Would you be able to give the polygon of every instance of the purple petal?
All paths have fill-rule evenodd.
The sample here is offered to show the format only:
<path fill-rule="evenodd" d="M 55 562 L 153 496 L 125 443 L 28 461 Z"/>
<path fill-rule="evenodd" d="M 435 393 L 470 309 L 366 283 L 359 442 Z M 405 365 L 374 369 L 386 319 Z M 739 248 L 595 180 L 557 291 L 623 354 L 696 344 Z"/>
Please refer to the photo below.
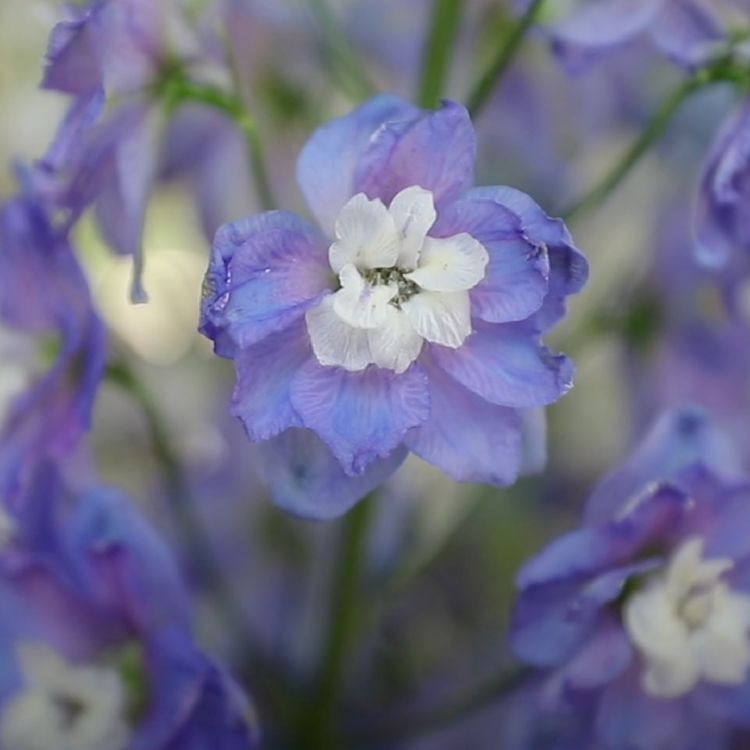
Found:
<path fill-rule="evenodd" d="M 417 362 L 401 375 L 372 366 L 361 372 L 349 372 L 339 368 L 321 366 L 312 359 L 299 372 L 292 385 L 292 403 L 305 426 L 313 430 L 327 443 L 347 474 L 354 476 L 362 473 L 369 464 L 377 458 L 385 458 L 400 445 L 407 430 L 424 422 L 430 417 L 430 402 L 427 376 Z"/>
<path fill-rule="evenodd" d="M 346 512 L 358 501 L 385 481 L 402 463 L 408 452 L 403 446 L 396 447 L 386 458 L 373 460 L 359 476 L 348 476 L 328 446 L 313 431 L 301 429 L 290 429 L 278 436 L 258 445 L 259 464 L 275 504 L 290 513 L 311 520 L 329 520 Z"/>
<path fill-rule="evenodd" d="M 55 26 L 51 32 L 46 53 L 45 68 L 41 86 L 46 89 L 55 90 L 74 95 L 89 93 L 101 87 L 103 82 L 96 49 L 90 34 L 90 16 L 93 11 L 89 10 L 84 17 L 63 21 Z"/>
<path fill-rule="evenodd" d="M 409 122 L 419 115 L 420 110 L 412 104 L 392 95 L 380 95 L 369 100 L 348 114 L 324 124 L 314 132 L 301 151 L 297 165 L 297 180 L 310 209 L 326 235 L 333 238 L 335 222 L 342 207 L 355 194 L 354 177 L 358 162 L 367 148 L 373 134 L 384 124 L 394 122 Z"/>
<path fill-rule="evenodd" d="M 231 413 L 241 419 L 251 440 L 256 441 L 265 440 L 278 434 L 290 427 L 299 427 L 303 424 L 291 405 L 290 390 L 292 381 L 297 372 L 312 354 L 304 320 L 300 320 L 287 328 L 247 348 L 238 350 L 234 358 L 237 375 L 237 383 L 232 398 Z"/>
<path fill-rule="evenodd" d="M 698 464 L 719 475 L 729 478 L 738 476 L 740 472 L 739 459 L 729 442 L 712 423 L 703 411 L 695 407 L 684 407 L 665 412 L 652 426 L 642 442 L 623 464 L 607 476 L 595 489 L 587 501 L 585 512 L 585 521 L 590 524 L 602 523 L 616 516 L 622 508 L 645 491 L 650 483 L 661 480 L 679 483 L 679 473 Z M 691 487 L 684 487 L 689 493 Z"/>
<path fill-rule="evenodd" d="M 651 34 L 657 46 L 673 60 L 679 64 L 691 67 L 706 62 L 707 53 L 711 48 L 711 44 L 725 37 L 717 16 L 709 11 L 705 5 L 688 0 L 671 0 L 663 5 L 651 28 Z"/>
<path fill-rule="evenodd" d="M 458 384 L 426 356 L 419 360 L 428 374 L 431 400 L 430 416 L 427 421 L 407 433 L 404 442 L 409 449 L 423 459 L 437 466 L 458 481 L 481 482 L 505 486 L 514 482 L 518 474 L 521 458 L 520 417 L 515 410 L 490 404 Z"/>
<path fill-rule="evenodd" d="M 510 211 L 494 201 L 473 197 L 473 190 L 467 196 L 446 206 L 441 212 L 430 234 L 437 237 L 449 237 L 464 231 L 479 241 L 488 251 L 489 259 L 484 278 L 471 292 L 472 314 L 484 320 L 496 323 L 523 320 L 540 308 L 548 291 L 549 265 L 546 248 L 529 242 L 523 234 L 519 218 Z"/>
<path fill-rule="evenodd" d="M 396 194 L 407 187 L 417 185 L 432 192 L 438 210 L 468 187 L 472 181 L 476 152 L 476 138 L 467 110 L 461 105 L 445 100 L 440 111 L 427 110 L 412 119 L 386 123 L 374 135 L 357 165 L 354 180 L 354 193 L 364 192 L 370 199 L 379 198 L 388 206 Z"/>
<path fill-rule="evenodd" d="M 521 324 L 488 324 L 475 321 L 475 330 L 458 350 L 431 344 L 429 348 L 437 363 L 460 384 L 490 402 L 498 405 L 522 408 L 544 405 L 554 402 L 572 387 L 573 364 L 565 356 L 553 354 L 540 343 L 537 336 L 529 332 L 529 327 Z"/>
<path fill-rule="evenodd" d="M 273 211 L 223 226 L 217 233 L 204 283 L 199 331 L 216 341 L 220 331 L 226 329 L 239 346 L 246 347 L 291 324 L 318 302 L 327 289 L 331 273 L 318 233 L 302 218 L 288 212 Z"/>

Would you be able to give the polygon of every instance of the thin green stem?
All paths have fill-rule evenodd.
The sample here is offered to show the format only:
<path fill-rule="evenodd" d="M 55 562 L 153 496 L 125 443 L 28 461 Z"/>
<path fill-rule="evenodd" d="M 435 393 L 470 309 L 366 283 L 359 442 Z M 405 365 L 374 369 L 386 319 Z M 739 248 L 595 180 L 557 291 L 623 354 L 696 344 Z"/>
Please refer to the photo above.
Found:
<path fill-rule="evenodd" d="M 373 498 L 366 498 L 350 511 L 342 522 L 340 546 L 338 551 L 328 618 L 322 665 L 318 678 L 316 691 L 311 702 L 304 728 L 306 746 L 323 750 L 331 750 L 337 743 L 336 717 L 338 705 L 343 690 L 347 663 L 357 630 L 361 575 L 364 564 L 365 543 L 372 511 Z"/>
<path fill-rule="evenodd" d="M 221 111 L 234 121 L 243 134 L 247 145 L 250 169 L 258 194 L 259 201 L 263 210 L 269 210 L 276 207 L 264 159 L 261 139 L 257 124 L 238 94 L 228 93 L 215 87 L 202 85 L 183 78 L 170 81 L 169 100 L 172 107 L 189 101 L 201 103 Z"/>
<path fill-rule="evenodd" d="M 531 668 L 523 666 L 516 666 L 506 671 L 494 675 L 465 694 L 450 698 L 442 704 L 418 714 L 399 719 L 391 717 L 387 722 L 382 722 L 378 725 L 354 730 L 347 737 L 350 745 L 362 748 L 388 746 L 392 744 L 399 744 L 461 721 L 466 720 L 520 687 L 533 672 Z"/>
<path fill-rule="evenodd" d="M 532 0 L 524 15 L 519 19 L 509 35 L 505 43 L 500 47 L 497 57 L 493 59 L 484 74 L 477 83 L 468 98 L 467 107 L 472 117 L 476 117 L 487 102 L 491 93 L 497 88 L 528 30 L 535 20 L 545 0 Z"/>
<path fill-rule="evenodd" d="M 463 0 L 434 0 L 430 31 L 424 50 L 421 67 L 418 103 L 422 108 L 434 108 L 438 106 L 446 75 L 460 25 L 461 14 L 463 9 Z"/>
<path fill-rule="evenodd" d="M 377 90 L 371 81 L 344 32 L 341 28 L 325 0 L 309 0 L 312 9 L 323 37 L 324 49 L 333 73 L 346 93 L 356 99 L 365 99 L 375 94 Z"/>
<path fill-rule="evenodd" d="M 707 82 L 705 73 L 701 73 L 690 77 L 677 86 L 663 101 L 639 136 L 609 173 L 587 193 L 560 214 L 566 221 L 603 202 L 624 179 L 647 151 L 659 138 L 668 126 L 674 114 L 686 99 Z"/>

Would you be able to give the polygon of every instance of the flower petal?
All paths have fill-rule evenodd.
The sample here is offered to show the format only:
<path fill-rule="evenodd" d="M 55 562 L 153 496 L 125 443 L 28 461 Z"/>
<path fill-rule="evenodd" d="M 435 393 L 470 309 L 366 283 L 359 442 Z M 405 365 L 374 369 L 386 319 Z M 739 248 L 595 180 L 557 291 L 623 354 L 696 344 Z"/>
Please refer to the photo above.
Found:
<path fill-rule="evenodd" d="M 424 340 L 416 331 L 407 317 L 403 312 L 388 304 L 384 324 L 368 332 L 368 340 L 374 363 L 378 366 L 393 370 L 399 374 L 405 371 L 419 355 L 423 345 Z"/>
<path fill-rule="evenodd" d="M 402 309 L 411 324 L 418 334 L 428 341 L 455 349 L 462 345 L 471 332 L 470 299 L 467 291 L 451 292 L 439 292 L 421 291 L 401 304 Z"/>
<path fill-rule="evenodd" d="M 419 114 L 419 108 L 393 95 L 379 95 L 369 100 L 348 114 L 324 124 L 315 131 L 302 149 L 297 164 L 297 180 L 308 206 L 326 235 L 333 237 L 335 223 L 343 206 L 358 190 L 354 190 L 354 175 L 358 161 L 367 148 L 373 134 L 387 122 L 410 120 Z"/>
<path fill-rule="evenodd" d="M 724 33 L 718 18 L 706 5 L 688 0 L 681 2 L 665 2 L 651 29 L 652 36 L 657 46 L 675 62 L 690 67 L 707 61 L 708 55 L 716 53 L 711 42 L 718 42 L 723 39 Z"/>
<path fill-rule="evenodd" d="M 307 311 L 305 318 L 310 339 L 316 359 L 321 365 L 342 367 L 350 371 L 361 371 L 373 362 L 368 339 L 368 330 L 349 325 L 334 310 L 334 295 L 323 298 L 319 305 Z"/>
<path fill-rule="evenodd" d="M 357 165 L 354 182 L 354 192 L 363 192 L 371 198 L 377 197 L 388 205 L 397 194 L 406 188 L 416 185 L 432 192 L 435 204 L 438 208 L 447 203 L 469 185 L 472 179 L 476 152 L 476 139 L 469 115 L 464 106 L 446 100 L 439 111 L 423 111 L 407 120 L 386 123 L 375 133 Z"/>
<path fill-rule="evenodd" d="M 233 392 L 230 412 L 240 418 L 250 439 L 254 441 L 265 440 L 278 434 L 290 427 L 301 427 L 301 421 L 292 407 L 290 399 L 290 385 L 296 373 L 312 354 L 304 320 L 298 320 L 285 329 L 249 347 L 237 351 L 234 358 L 237 375 L 237 383 Z"/>
<path fill-rule="evenodd" d="M 270 229 L 253 235 L 237 248 L 227 265 L 228 295 L 221 312 L 229 333 L 238 346 L 245 347 L 257 342 L 274 332 L 281 330 L 300 317 L 327 293 L 330 275 L 323 253 L 311 243 L 309 236 L 290 229 Z"/>
<path fill-rule="evenodd" d="M 407 430 L 420 424 L 429 417 L 430 405 L 427 377 L 417 362 L 401 375 L 375 367 L 354 373 L 338 368 L 326 368 L 311 360 L 299 372 L 292 385 L 292 404 L 306 427 L 314 430 L 329 446 L 342 465 L 344 472 L 352 476 L 360 474 L 377 458 L 385 458 L 399 446 Z"/>
<path fill-rule="evenodd" d="M 345 322 L 354 327 L 372 329 L 382 325 L 386 318 L 388 309 L 392 307 L 388 303 L 397 295 L 398 289 L 395 284 L 372 286 L 364 280 L 354 265 L 348 264 L 342 268 L 339 275 L 342 286 L 340 290 L 333 295 L 333 309 Z"/>
<path fill-rule="evenodd" d="M 405 276 L 427 290 L 437 292 L 455 292 L 469 290 L 478 284 L 484 277 L 489 257 L 487 250 L 473 237 L 464 232 L 445 239 L 426 237 L 418 261 L 418 268 Z"/>
<path fill-rule="evenodd" d="M 395 222 L 401 241 L 401 247 L 396 264 L 400 269 L 413 269 L 417 267 L 417 261 L 428 231 L 434 223 L 437 215 L 434 204 L 432 193 L 418 186 L 412 186 L 401 191 L 393 198 L 388 209 Z"/>
<path fill-rule="evenodd" d="M 336 240 L 329 249 L 329 262 L 334 272 L 339 273 L 345 265 L 352 264 L 360 269 L 388 268 L 394 265 L 398 256 L 400 244 L 395 222 L 393 218 L 380 200 L 370 200 L 360 192 L 345 204 L 336 220 L 335 231 Z"/>
<path fill-rule="evenodd" d="M 464 386 L 492 403 L 519 408 L 544 405 L 554 402 L 572 387 L 573 365 L 565 355 L 553 355 L 525 325 L 514 323 L 498 325 L 477 323 L 475 332 L 457 349 L 441 346 L 432 347 L 436 361 L 444 370 Z"/>
<path fill-rule="evenodd" d="M 510 485 L 517 477 L 521 460 L 521 439 L 519 415 L 517 411 L 489 403 L 464 388 L 454 381 L 427 357 L 423 357 L 420 361 L 428 375 L 430 387 L 431 405 L 430 417 L 425 423 L 409 431 L 404 439 L 405 445 L 419 457 L 439 467 L 455 480 L 468 482 L 484 482 L 501 486 Z"/>
<path fill-rule="evenodd" d="M 310 520 L 329 520 L 346 512 L 359 500 L 378 486 L 400 466 L 408 452 L 403 446 L 396 447 L 386 458 L 373 460 L 357 477 L 346 474 L 326 443 L 311 430 L 301 429 L 289 429 L 280 435 L 258 445 L 260 469 L 268 486 L 274 503 L 285 511 Z"/>

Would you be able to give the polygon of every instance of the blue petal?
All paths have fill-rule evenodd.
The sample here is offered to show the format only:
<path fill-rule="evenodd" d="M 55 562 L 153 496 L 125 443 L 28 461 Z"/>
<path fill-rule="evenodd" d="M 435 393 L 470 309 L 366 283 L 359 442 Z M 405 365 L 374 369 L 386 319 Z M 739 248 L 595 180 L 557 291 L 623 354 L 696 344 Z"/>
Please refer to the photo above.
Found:
<path fill-rule="evenodd" d="M 247 347 L 286 327 L 299 318 L 327 292 L 331 271 L 318 234 L 305 220 L 288 212 L 273 211 L 223 226 L 217 233 L 208 270 L 204 281 L 200 331 L 217 342 L 221 331 L 226 330 L 238 346 Z"/>
<path fill-rule="evenodd" d="M 709 12 L 705 5 L 696 3 L 691 0 L 673 0 L 664 4 L 651 29 L 652 37 L 659 48 L 677 63 L 690 67 L 707 62 L 707 51 L 711 49 L 711 43 L 723 40 L 724 33 L 715 14 Z"/>
<path fill-rule="evenodd" d="M 616 516 L 624 506 L 643 493 L 651 482 L 658 481 L 668 481 L 679 484 L 680 473 L 699 465 L 725 478 L 739 477 L 741 470 L 739 459 L 733 447 L 713 424 L 705 413 L 696 407 L 683 407 L 665 412 L 656 420 L 643 440 L 623 464 L 608 475 L 595 489 L 587 501 L 585 516 L 587 523 L 600 523 Z"/>
<path fill-rule="evenodd" d="M 549 262 L 546 248 L 540 244 L 532 244 L 524 234 L 518 217 L 495 201 L 475 196 L 476 191 L 470 191 L 464 198 L 450 204 L 443 209 L 430 234 L 437 237 L 446 237 L 465 232 L 477 239 L 488 251 L 489 259 L 484 278 L 471 292 L 472 315 L 487 321 L 498 323 L 523 320 L 540 308 L 548 292 Z"/>
<path fill-rule="evenodd" d="M 235 355 L 235 365 L 237 373 L 237 383 L 232 398 L 231 413 L 241 419 L 251 440 L 256 441 L 269 439 L 290 427 L 301 427 L 302 423 L 292 406 L 290 398 L 291 383 L 300 368 L 312 355 L 305 323 L 301 320 L 291 325 L 286 329 L 247 348 L 237 351 Z"/>
<path fill-rule="evenodd" d="M 439 209 L 468 187 L 472 181 L 476 154 L 476 138 L 468 112 L 459 104 L 445 100 L 440 111 L 427 110 L 412 119 L 384 124 L 373 137 L 357 165 L 354 182 L 354 193 L 364 192 L 369 198 L 380 198 L 387 206 L 398 192 L 410 186 L 418 185 L 433 193 L 435 205 Z"/>
<path fill-rule="evenodd" d="M 314 132 L 301 151 L 297 165 L 297 180 L 309 207 L 323 230 L 329 237 L 333 237 L 334 225 L 342 207 L 355 194 L 354 177 L 358 162 L 367 148 L 373 134 L 386 123 L 412 120 L 420 111 L 417 107 L 397 97 L 390 95 L 380 95 L 369 100 L 350 113 L 324 124 Z"/>
<path fill-rule="evenodd" d="M 349 372 L 340 368 L 320 366 L 313 358 L 299 372 L 292 385 L 292 403 L 305 426 L 313 430 L 327 443 L 347 474 L 354 476 L 362 473 L 371 462 L 378 458 L 385 458 L 400 445 L 407 430 L 426 421 L 430 414 L 429 389 L 426 374 L 416 362 L 404 374 L 398 374 L 372 366 L 361 372 Z"/>
<path fill-rule="evenodd" d="M 429 377 L 431 404 L 430 417 L 425 423 L 409 431 L 404 440 L 405 445 L 419 457 L 437 466 L 458 481 L 483 482 L 503 486 L 513 483 L 517 477 L 521 460 L 521 436 L 519 415 L 515 410 L 490 404 L 458 384 L 426 356 L 419 360 Z"/>
<path fill-rule="evenodd" d="M 475 330 L 458 350 L 431 344 L 430 349 L 436 361 L 444 370 L 465 387 L 490 402 L 498 405 L 522 408 L 544 405 L 554 402 L 572 387 L 573 364 L 565 356 L 552 354 L 525 325 L 513 323 L 503 324 L 488 324 L 474 321 Z"/>
<path fill-rule="evenodd" d="M 408 452 L 403 446 L 398 446 L 385 459 L 375 459 L 359 476 L 350 476 L 344 473 L 340 462 L 333 454 L 328 446 L 313 431 L 302 429 L 290 429 L 278 436 L 258 445 L 260 468 L 275 504 L 286 511 L 306 519 L 323 521 L 337 517 L 349 510 L 354 504 L 385 481 L 402 463 Z"/>

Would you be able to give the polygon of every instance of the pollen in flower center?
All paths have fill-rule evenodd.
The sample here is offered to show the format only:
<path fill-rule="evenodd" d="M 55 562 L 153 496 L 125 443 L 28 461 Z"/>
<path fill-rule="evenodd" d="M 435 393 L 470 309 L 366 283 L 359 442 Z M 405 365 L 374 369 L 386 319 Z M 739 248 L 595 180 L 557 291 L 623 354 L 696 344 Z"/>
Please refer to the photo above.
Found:
<path fill-rule="evenodd" d="M 469 291 L 483 280 L 489 256 L 483 245 L 466 232 L 439 238 L 427 235 L 437 218 L 432 192 L 414 185 L 399 192 L 387 207 L 380 201 L 358 193 L 343 206 L 335 226 L 335 240 L 329 248 L 329 261 L 339 280 L 340 287 L 305 315 L 313 351 L 319 362 L 327 366 L 339 366 L 351 371 L 363 370 L 371 364 L 400 373 L 406 370 L 418 357 L 425 341 L 452 348 L 459 348 L 471 331 L 471 311 Z"/>
<path fill-rule="evenodd" d="M 730 559 L 702 559 L 703 541 L 697 537 L 683 543 L 664 572 L 652 578 L 643 589 L 637 591 L 625 602 L 624 619 L 627 632 L 644 658 L 643 686 L 646 692 L 661 698 L 677 697 L 689 691 L 701 680 L 727 685 L 737 685 L 745 681 L 750 664 L 750 596 L 733 590 L 722 577 L 734 565 Z"/>

